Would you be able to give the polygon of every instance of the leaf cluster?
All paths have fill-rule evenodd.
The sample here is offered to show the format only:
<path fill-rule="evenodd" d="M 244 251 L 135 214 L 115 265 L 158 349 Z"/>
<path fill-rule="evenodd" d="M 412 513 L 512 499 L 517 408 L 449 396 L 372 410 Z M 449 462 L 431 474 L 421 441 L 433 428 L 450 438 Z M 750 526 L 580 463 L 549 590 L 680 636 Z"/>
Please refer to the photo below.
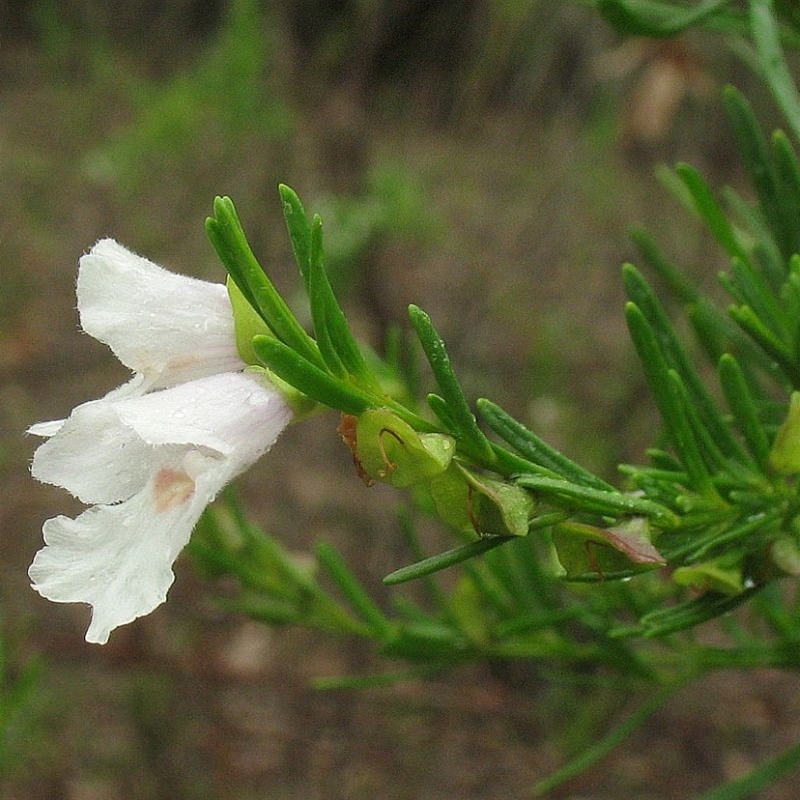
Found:
<path fill-rule="evenodd" d="M 664 687 L 585 758 L 597 758 L 687 681 L 709 670 L 735 666 L 797 668 L 800 639 L 796 579 L 800 574 L 800 165 L 789 136 L 780 131 L 765 137 L 747 100 L 730 87 L 722 98 L 753 193 L 751 200 L 727 188 L 719 197 L 696 169 L 681 163 L 664 176 L 675 196 L 705 225 L 729 261 L 718 280 L 730 300 L 722 309 L 697 289 L 642 229 L 632 235 L 644 261 L 680 302 L 709 367 L 699 365 L 649 281 L 631 264 L 623 266 L 627 326 L 664 426 L 642 465 L 621 465 L 622 485 L 614 486 L 572 461 L 489 399 L 468 400 L 435 322 L 424 310 L 412 304 L 408 320 L 434 385 L 422 405 L 416 400 L 404 364 L 410 355 L 392 346 L 383 359 L 359 345 L 331 286 L 325 263 L 321 218 L 308 215 L 293 189 L 279 187 L 289 238 L 311 309 L 312 331 L 306 332 L 254 257 L 230 199 L 218 197 L 206 231 L 234 284 L 262 326 L 245 347 L 261 368 L 317 406 L 342 412 L 341 435 L 352 453 L 357 475 L 368 484 L 379 480 L 408 491 L 416 508 L 445 522 L 457 541 L 450 550 L 425 554 L 410 514 L 400 520 L 412 561 L 385 578 L 390 585 L 415 580 L 425 589 L 426 605 L 396 595 L 391 613 L 379 606 L 330 545 L 319 544 L 313 565 L 302 566 L 234 509 L 233 522 L 211 511 L 194 548 L 215 574 L 235 574 L 242 589 L 236 608 L 271 623 L 297 623 L 371 638 L 383 654 L 434 669 L 471 658 L 523 658 L 549 667 L 586 665 Z M 723 0 L 691 4 L 650 0 L 596 0 L 604 18 L 628 34 L 669 37 L 695 26 L 751 37 L 761 72 L 796 136 L 800 131 L 800 102 L 782 55 L 782 44 L 799 42 L 796 15 L 789 5 L 752 0 L 746 6 Z M 744 787 L 762 786 L 800 758 L 794 749 L 756 771 Z M 728 640 L 723 647 L 701 643 L 694 629 L 716 618 Z M 461 563 L 455 587 L 445 591 L 437 573 Z M 559 579 L 572 585 L 572 592 L 560 591 Z"/>
<path fill-rule="evenodd" d="M 207 232 L 237 289 L 265 326 L 249 343 L 258 364 L 321 407 L 335 408 L 354 421 L 346 438 L 361 478 L 410 488 L 463 539 L 453 550 L 422 558 L 387 577 L 387 583 L 402 583 L 463 562 L 533 532 L 553 553 L 562 575 L 573 581 L 608 581 L 668 567 L 674 584 L 701 594 L 658 611 L 652 608 L 624 632 L 656 636 L 694 625 L 725 612 L 780 575 L 800 573 L 800 505 L 793 474 L 800 470 L 799 425 L 780 402 L 800 386 L 800 230 L 793 222 L 800 207 L 800 167 L 787 137 L 779 131 L 767 142 L 743 96 L 730 87 L 724 101 L 757 198 L 751 205 L 729 190 L 726 199 L 736 216 L 729 215 L 700 174 L 688 165 L 678 165 L 670 182 L 692 212 L 704 221 L 730 259 L 730 270 L 719 276 L 732 301 L 727 312 L 718 309 L 682 276 L 644 231 L 634 234 L 644 257 L 682 299 L 700 343 L 715 363 L 727 409 L 721 409 L 649 283 L 633 265 L 623 267 L 628 327 L 663 420 L 666 446 L 651 448 L 649 466 L 622 466 L 628 485 L 619 490 L 564 456 L 488 399 L 478 399 L 474 413 L 462 389 L 445 344 L 429 315 L 416 305 L 409 308 L 410 322 L 438 389 L 427 394 L 427 414 L 389 390 L 403 383 L 392 363 L 375 370 L 376 358 L 363 352 L 332 289 L 325 266 L 321 218 L 309 217 L 294 190 L 279 187 L 288 233 L 311 310 L 313 335 L 305 331 L 252 253 L 230 198 L 217 198 Z M 498 437 L 489 439 L 479 421 Z"/>

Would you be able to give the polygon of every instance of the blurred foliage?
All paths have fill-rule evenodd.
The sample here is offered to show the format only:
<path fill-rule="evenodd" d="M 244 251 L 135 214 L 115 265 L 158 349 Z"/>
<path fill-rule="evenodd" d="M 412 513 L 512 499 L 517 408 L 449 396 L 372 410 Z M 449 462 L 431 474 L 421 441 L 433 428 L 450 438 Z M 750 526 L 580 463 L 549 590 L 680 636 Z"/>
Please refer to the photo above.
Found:
<path fill-rule="evenodd" d="M 122 192 L 128 201 L 146 194 L 152 187 L 154 175 L 161 181 L 180 180 L 174 169 L 181 164 L 211 162 L 218 167 L 235 161 L 253 138 L 266 147 L 270 141 L 285 139 L 292 130 L 292 113 L 278 87 L 268 88 L 269 51 L 277 46 L 277 42 L 271 42 L 266 22 L 255 0 L 236 0 L 230 6 L 218 33 L 193 64 L 162 81 L 139 80 L 126 86 L 134 116 L 107 146 L 87 157 L 85 168 L 90 175 Z M 102 57 L 97 63 L 108 68 L 112 62 Z"/>
<path fill-rule="evenodd" d="M 327 166 L 336 177 L 312 201 L 326 221 L 326 257 L 332 285 L 345 290 L 360 278 L 357 265 L 386 237 L 439 229 L 413 176 L 384 156 L 375 158 L 359 133 L 359 110 L 381 108 L 402 116 L 412 104 L 416 114 L 438 124 L 474 117 L 476 110 L 508 107 L 543 118 L 565 105 L 584 116 L 599 102 L 586 66 L 593 38 L 614 41 L 604 26 L 591 27 L 575 38 L 569 23 L 570 7 L 536 0 L 487 2 L 447 0 L 394 4 L 308 0 L 257 5 L 253 0 L 224 3 L 99 3 L 71 1 L 6 4 L 20 34 L 37 38 L 57 82 L 77 78 L 97 93 L 92 103 L 100 106 L 111 87 L 122 96 L 127 112 L 106 123 L 111 129 L 105 141 L 80 159 L 86 175 L 115 194 L 121 206 L 155 195 L 181 219 L 189 203 L 208 204 L 199 194 L 226 168 L 265 173 L 260 157 L 293 171 L 302 126 L 315 125 L 328 97 L 346 96 L 343 124 L 334 127 L 332 153 L 346 153 L 346 170 L 358 173 L 355 180 L 338 180 L 337 164 Z M 424 575 L 422 598 L 397 592 L 390 612 L 374 602 L 332 547 L 322 543 L 314 555 L 288 553 L 247 518 L 232 500 L 211 510 L 191 544 L 200 570 L 210 577 L 234 577 L 240 588 L 224 599 L 225 608 L 271 624 L 294 623 L 369 638 L 385 656 L 410 662 L 395 675 L 345 677 L 328 685 L 373 685 L 475 659 L 534 661 L 543 675 L 564 675 L 569 665 L 598 683 L 619 672 L 623 691 L 646 695 L 640 711 L 604 735 L 592 730 L 597 745 L 539 790 L 543 791 L 596 762 L 690 679 L 707 670 L 743 665 L 784 667 L 794 665 L 797 618 L 789 610 L 794 601 L 771 584 L 724 627 L 732 649 L 707 647 L 689 635 L 650 643 L 643 657 L 640 642 L 607 636 L 616 616 L 630 629 L 676 595 L 654 574 L 640 575 L 635 582 L 580 585 L 565 593 L 551 578 L 558 568 L 552 547 L 531 536 L 512 541 L 487 540 L 494 547 L 480 560 L 466 563 L 454 589 Z M 727 234 L 714 205 L 697 201 L 703 185 L 684 167 L 668 179 L 694 213 L 703 214 L 730 249 L 766 232 L 781 255 L 793 252 L 786 222 L 729 194 L 735 217 Z M 575 575 L 597 566 L 608 542 L 593 531 L 575 528 L 564 531 Z M 8 673 L 7 734 L 12 741 L 25 705 L 27 677 Z M 669 11 L 684 15 L 692 3 L 596 3 L 608 14 L 612 5 L 627 12 L 640 6 L 661 23 Z M 743 588 L 740 565 L 713 564 L 699 579 L 739 591 Z M 426 560 L 411 517 L 401 516 L 400 524 L 412 559 Z M 723 8 L 727 34 L 743 27 L 743 4 L 701 4 Z M 698 300 L 674 270 L 658 269 L 686 303 Z M 645 236 L 638 241 L 655 267 L 669 263 Z M 794 3 L 776 3 L 782 24 L 796 28 Z M 713 593 L 709 616 L 731 609 L 737 603 Z M 676 618 L 649 617 L 650 630 L 665 633 Z M 782 420 L 774 407 L 763 412 L 772 436 Z M 430 496 L 414 488 L 423 518 L 434 506 Z M 276 63 L 293 63 L 282 86 L 275 83 Z M 762 467 L 766 451 L 756 427 L 751 438 Z M 766 786 L 779 771 L 766 765 L 757 785 Z M 200 178 L 185 198 L 187 170 Z M 189 38 L 192 46 L 170 53 L 170 44 Z M 124 41 L 128 60 L 120 62 L 117 41 Z M 617 547 L 609 562 L 627 564 Z M 566 739 L 578 742 L 580 719 Z M 586 703 L 586 717 L 604 711 Z M 775 635 L 790 642 L 786 647 L 774 644 Z M 677 473 L 673 462 L 658 462 Z"/>
<path fill-rule="evenodd" d="M 37 656 L 21 662 L 17 651 L 19 642 L 4 629 L 0 634 L 0 780 L 18 772 L 25 766 L 29 766 L 31 757 L 35 750 L 31 745 L 41 736 L 39 715 L 44 674 L 42 660 Z"/>
<path fill-rule="evenodd" d="M 376 165 L 365 175 L 363 192 L 355 195 L 332 194 L 318 197 L 315 204 L 326 224 L 326 256 L 328 268 L 334 288 L 341 292 L 352 292 L 364 273 L 363 258 L 377 245 L 389 237 L 422 240 L 436 233 L 438 226 L 428 208 L 422 188 L 408 172 L 387 160 Z"/>
<path fill-rule="evenodd" d="M 800 167 L 789 138 L 778 130 L 768 142 L 750 105 L 739 91 L 729 88 L 723 97 L 740 153 L 756 194 L 753 204 L 728 191 L 729 210 L 723 209 L 698 171 L 680 164 L 671 185 L 708 228 L 732 262 L 719 280 L 733 302 L 726 315 L 681 275 L 643 232 L 636 236 L 645 255 L 681 296 L 702 348 L 712 357 L 729 411 L 723 413 L 651 286 L 631 264 L 623 268 L 628 328 L 663 421 L 663 438 L 652 443 L 649 465 L 621 467 L 628 483 L 622 492 L 576 464 L 489 400 L 478 400 L 475 417 L 431 316 L 412 304 L 408 318 L 431 370 L 436 391 L 427 394 L 427 409 L 391 396 L 363 357 L 327 278 L 320 216 L 309 218 L 294 191 L 280 187 L 289 237 L 310 304 L 314 338 L 309 340 L 265 276 L 254 267 L 253 256 L 230 198 L 218 198 L 206 231 L 232 279 L 271 332 L 252 340 L 252 351 L 260 364 L 317 403 L 343 412 L 341 430 L 362 480 L 421 490 L 423 507 L 449 525 L 461 540 L 455 548 L 426 557 L 410 522 L 404 527 L 414 562 L 386 577 L 387 584 L 426 580 L 430 610 L 402 599 L 390 618 L 331 547 L 319 544 L 316 560 L 345 602 L 323 609 L 332 600 L 310 574 L 290 570 L 285 556 L 279 582 L 258 592 L 285 601 L 280 616 L 266 610 L 259 619 L 336 628 L 375 639 L 381 654 L 437 668 L 470 659 L 517 658 L 575 666 L 590 664 L 662 688 L 635 714 L 546 785 L 547 789 L 593 762 L 652 713 L 668 695 L 706 672 L 730 666 L 798 668 L 800 625 L 796 586 L 784 590 L 778 579 L 800 575 L 800 505 L 796 475 L 800 472 L 800 259 L 797 235 Z M 782 51 L 781 21 L 767 0 L 750 0 L 748 16 L 721 0 L 694 5 L 605 0 L 597 5 L 612 24 L 630 35 L 674 36 L 693 26 L 719 23 L 723 31 L 752 37 L 755 63 L 794 132 L 800 131 L 800 100 Z M 241 573 L 236 556 L 219 559 L 225 541 L 218 524 L 205 527 L 204 559 L 221 572 Z M 800 760 L 800 749 L 793 748 L 752 774 L 745 785 L 763 787 Z M 693 630 L 725 615 L 725 644 L 703 645 Z M 449 592 L 433 582 L 432 575 L 462 562 L 465 574 Z M 552 580 L 590 584 L 585 592 L 563 595 Z M 239 517 L 239 524 L 254 541 L 274 543 Z M 491 441 L 478 424 L 478 417 L 502 442 Z M 729 613 L 747 604 L 750 615 L 734 619 Z M 720 796 L 737 796 L 741 786 L 731 784 Z"/>

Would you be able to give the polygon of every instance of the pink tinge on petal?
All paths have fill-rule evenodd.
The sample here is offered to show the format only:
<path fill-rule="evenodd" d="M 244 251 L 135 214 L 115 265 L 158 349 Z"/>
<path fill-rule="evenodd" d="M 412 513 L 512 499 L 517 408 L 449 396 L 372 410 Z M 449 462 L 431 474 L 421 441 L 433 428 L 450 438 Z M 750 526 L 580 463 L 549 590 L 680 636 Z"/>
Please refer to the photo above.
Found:
<path fill-rule="evenodd" d="M 166 468 L 159 471 L 155 476 L 153 484 L 153 493 L 155 510 L 159 513 L 165 513 L 178 507 L 189 501 L 195 492 L 195 483 L 186 473 L 176 470 Z"/>

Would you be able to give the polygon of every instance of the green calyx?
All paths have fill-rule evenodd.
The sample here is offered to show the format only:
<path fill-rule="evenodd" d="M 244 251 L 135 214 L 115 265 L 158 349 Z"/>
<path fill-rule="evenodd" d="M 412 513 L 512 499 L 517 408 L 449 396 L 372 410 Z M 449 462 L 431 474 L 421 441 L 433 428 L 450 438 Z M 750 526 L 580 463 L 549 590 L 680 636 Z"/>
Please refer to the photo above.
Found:
<path fill-rule="evenodd" d="M 599 580 L 607 578 L 622 577 L 664 566 L 666 561 L 650 541 L 649 523 L 645 517 L 635 517 L 609 529 L 577 522 L 565 522 L 553 527 L 553 542 L 558 560 L 564 571 L 564 576 L 569 580 Z"/>
<path fill-rule="evenodd" d="M 277 375 L 274 371 L 264 367 L 253 347 L 254 336 L 271 335 L 269 328 L 244 295 L 232 278 L 228 277 L 226 284 L 233 311 L 236 344 L 239 355 L 249 369 L 259 371 L 266 374 L 271 384 L 279 391 L 295 413 L 295 420 L 306 418 L 317 409 L 317 403 Z"/>
<path fill-rule="evenodd" d="M 535 503 L 531 494 L 515 485 L 472 472 L 459 463 L 454 461 L 447 470 L 431 480 L 428 487 L 438 514 L 449 525 L 463 534 L 484 536 L 518 537 L 527 535 Z"/>
<path fill-rule="evenodd" d="M 430 479 L 446 470 L 455 454 L 455 440 L 450 435 L 434 433 L 419 433 L 407 423 L 386 409 L 368 409 L 358 416 L 353 426 L 352 419 L 347 417 L 340 430 L 366 480 L 385 482 L 397 488 L 404 488 Z"/>
<path fill-rule="evenodd" d="M 269 328 L 244 295 L 241 290 L 232 278 L 228 276 L 226 286 L 233 311 L 235 336 L 237 349 L 242 360 L 249 366 L 262 365 L 253 348 L 253 338 L 257 335 L 270 335 Z"/>

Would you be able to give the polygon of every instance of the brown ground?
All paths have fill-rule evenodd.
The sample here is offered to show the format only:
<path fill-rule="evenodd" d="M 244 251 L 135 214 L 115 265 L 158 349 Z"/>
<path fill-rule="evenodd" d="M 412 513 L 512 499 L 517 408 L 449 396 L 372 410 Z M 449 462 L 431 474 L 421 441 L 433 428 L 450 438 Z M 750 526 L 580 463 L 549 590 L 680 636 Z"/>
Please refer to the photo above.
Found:
<path fill-rule="evenodd" d="M 651 176 L 654 160 L 682 158 L 736 180 L 727 170 L 725 134 L 718 131 L 718 67 L 711 57 L 701 65 L 712 90 L 685 96 L 678 113 L 647 142 L 621 110 L 620 92 L 634 102 L 637 73 L 615 83 L 597 66 L 579 71 L 581 91 L 565 88 L 562 100 L 497 109 L 481 95 L 479 79 L 456 111 L 395 114 L 366 109 L 345 91 L 316 106 L 306 97 L 298 104 L 304 116 L 287 143 L 246 142 L 229 154 L 212 149 L 207 160 L 174 153 L 165 172 L 137 174 L 130 194 L 119 191 L 113 176 L 100 181 L 85 158 L 133 116 L 115 81 L 88 86 L 78 53 L 54 55 L 25 43 L 0 50 L 0 422 L 0 598 L 13 668 L 42 653 L 42 677 L 11 752 L 11 764 L 0 795 L 9 800 L 127 800 L 131 798 L 364 800 L 371 798 L 440 800 L 526 797 L 533 782 L 564 762 L 566 721 L 574 743 L 598 737 L 597 721 L 624 712 L 629 702 L 600 688 L 577 689 L 532 673 L 467 666 L 433 680 L 362 692 L 319 692 L 309 685 L 318 675 L 363 674 L 386 669 L 364 645 L 295 630 L 271 630 L 222 614 L 184 559 L 168 604 L 150 617 L 115 633 L 108 647 L 84 644 L 85 610 L 48 604 L 30 592 L 25 574 L 46 517 L 78 510 L 64 493 L 32 483 L 25 468 L 36 442 L 20 434 L 31 422 L 62 416 L 76 403 L 103 393 L 125 377 L 104 349 L 76 332 L 73 286 L 77 258 L 100 236 L 109 235 L 176 270 L 220 280 L 223 276 L 202 236 L 202 221 L 216 192 L 234 195 L 259 254 L 288 294 L 295 285 L 274 188 L 279 179 L 293 185 L 312 208 L 324 192 L 359 183 L 362 166 L 391 163 L 414 177 L 436 224 L 425 239 L 379 237 L 369 245 L 349 306 L 357 326 L 370 341 L 413 300 L 428 309 L 440 327 L 471 394 L 489 394 L 588 465 L 608 474 L 616 461 L 639 458 L 654 421 L 622 324 L 618 265 L 631 255 L 624 229 L 632 220 L 652 226 L 678 260 L 719 263 L 706 239 L 680 215 Z M 553 797 L 679 800 L 741 773 L 797 739 L 800 711 L 794 676 L 737 674 L 711 677 L 684 692 L 609 760 Z M 247 510 L 294 548 L 323 537 L 336 543 L 374 584 L 400 562 L 391 493 L 358 484 L 330 416 L 293 430 L 241 483 Z M 558 36 L 580 38 L 594 57 L 613 45 L 588 17 L 570 13 L 559 23 Z M 765 794 L 770 800 L 796 798 L 792 780 Z"/>

